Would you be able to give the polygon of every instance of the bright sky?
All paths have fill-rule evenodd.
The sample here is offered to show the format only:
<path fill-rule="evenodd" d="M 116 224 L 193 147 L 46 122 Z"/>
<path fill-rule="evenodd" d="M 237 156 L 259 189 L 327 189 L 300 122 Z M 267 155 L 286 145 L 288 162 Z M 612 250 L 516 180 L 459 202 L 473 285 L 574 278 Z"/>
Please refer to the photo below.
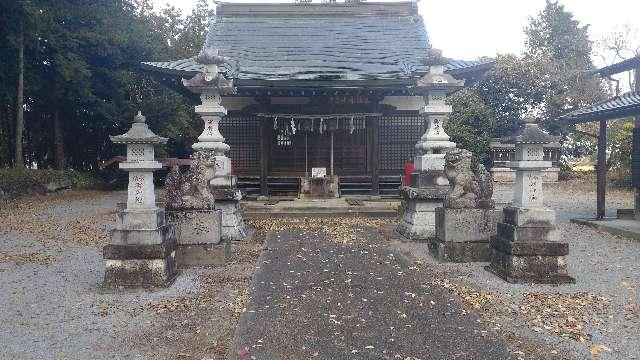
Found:
<path fill-rule="evenodd" d="M 521 53 L 524 45 L 523 27 L 528 23 L 528 18 L 535 15 L 544 8 L 545 0 L 420 0 L 419 5 L 420 12 L 424 19 L 433 46 L 443 50 L 443 55 L 451 58 L 471 60 L 483 56 L 493 57 L 498 53 Z M 640 0 L 558 0 L 583 24 L 590 24 L 591 40 L 598 40 L 627 24 L 639 28 Z M 189 13 L 197 0 L 154 0 L 158 7 L 168 3 Z M 269 0 L 230 0 L 234 2 L 277 2 Z M 596 58 L 596 65 L 607 65 L 603 60 Z M 636 41 L 640 40 L 637 36 Z"/>

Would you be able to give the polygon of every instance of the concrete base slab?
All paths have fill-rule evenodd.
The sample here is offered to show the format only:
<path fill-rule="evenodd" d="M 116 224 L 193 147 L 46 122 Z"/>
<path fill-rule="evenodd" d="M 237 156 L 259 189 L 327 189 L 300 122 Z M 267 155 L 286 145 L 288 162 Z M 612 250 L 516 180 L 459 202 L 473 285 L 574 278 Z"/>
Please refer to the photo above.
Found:
<path fill-rule="evenodd" d="M 490 261 L 491 255 L 491 250 L 488 242 L 444 242 L 437 239 L 434 239 L 429 242 L 429 250 L 432 256 L 440 262 L 452 262 L 456 263 L 477 262 L 486 262 Z"/>
<path fill-rule="evenodd" d="M 202 244 L 178 245 L 176 249 L 176 261 L 179 268 L 195 267 L 200 266 L 220 266 L 224 265 L 231 255 L 230 244 L 226 241 L 225 243 L 215 244 Z"/>
<path fill-rule="evenodd" d="M 570 222 L 577 224 L 587 226 L 615 235 L 625 237 L 636 240 L 640 240 L 640 221 L 636 220 L 608 218 L 600 220 L 592 219 L 571 219 Z"/>
<path fill-rule="evenodd" d="M 411 224 L 405 221 L 401 221 L 397 227 L 395 231 L 405 238 L 409 240 L 416 241 L 426 241 L 435 237 L 435 225 L 419 225 Z"/>
<path fill-rule="evenodd" d="M 496 267 L 490 265 L 483 268 L 486 269 L 485 270 L 510 283 L 515 284 L 547 284 L 552 285 L 571 284 L 575 284 L 575 279 L 567 275 L 551 275 L 544 277 L 533 277 L 529 276 L 517 277 L 512 276 L 505 272 L 502 268 Z"/>
<path fill-rule="evenodd" d="M 540 255 L 516 255 L 504 253 L 493 248 L 491 258 L 491 264 L 485 269 L 510 283 L 560 284 L 575 283 L 575 279 L 569 276 L 567 270 L 567 265 L 565 256 Z"/>
<path fill-rule="evenodd" d="M 105 271 L 103 287 L 108 288 L 144 288 L 167 287 L 173 283 L 178 274 L 176 269 L 175 252 L 163 259 L 149 259 L 121 260 L 105 259 Z"/>

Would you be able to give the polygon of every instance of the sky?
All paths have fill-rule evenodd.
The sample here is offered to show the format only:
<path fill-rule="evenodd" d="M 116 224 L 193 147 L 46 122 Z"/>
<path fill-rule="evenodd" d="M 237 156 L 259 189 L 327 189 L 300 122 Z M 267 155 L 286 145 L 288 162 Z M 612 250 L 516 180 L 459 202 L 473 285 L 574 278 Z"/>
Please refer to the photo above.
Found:
<path fill-rule="evenodd" d="M 524 48 L 524 37 L 523 28 L 528 22 L 528 18 L 537 14 L 544 8 L 546 0 L 419 0 L 419 10 L 424 20 L 433 46 L 442 50 L 444 56 L 457 59 L 472 60 L 483 56 L 494 57 L 499 53 L 511 53 L 520 54 Z M 591 40 L 599 40 L 626 24 L 632 25 L 636 28 L 640 27 L 640 0 L 558 0 L 583 24 L 590 24 Z M 158 8 L 168 3 L 189 13 L 197 0 L 154 0 Z M 593 59 L 598 67 L 610 64 L 614 60 L 597 57 Z M 275 2 L 268 0 L 226 0 L 230 2 Z M 640 37 L 636 36 L 634 40 L 640 42 Z"/>

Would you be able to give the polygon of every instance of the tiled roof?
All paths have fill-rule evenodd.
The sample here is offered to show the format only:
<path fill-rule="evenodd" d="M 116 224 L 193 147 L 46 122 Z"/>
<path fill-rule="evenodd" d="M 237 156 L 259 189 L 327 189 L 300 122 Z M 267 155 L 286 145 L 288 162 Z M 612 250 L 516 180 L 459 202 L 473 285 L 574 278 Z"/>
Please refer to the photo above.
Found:
<path fill-rule="evenodd" d="M 168 62 L 143 62 L 142 64 L 147 70 L 156 71 L 183 76 L 188 76 L 193 75 L 202 69 L 202 65 L 196 63 L 193 58 L 189 58 Z M 495 62 L 492 60 L 478 60 L 474 61 L 456 60 L 452 60 L 451 62 L 445 65 L 445 72 L 452 73 L 476 69 L 480 67 L 490 66 Z M 225 68 L 226 72 L 231 69 Z"/>
<path fill-rule="evenodd" d="M 617 119 L 636 115 L 640 115 L 640 93 L 636 92 L 631 92 L 612 98 L 582 109 L 577 110 L 560 117 L 560 122 L 564 124 L 573 124 L 600 120 Z"/>
<path fill-rule="evenodd" d="M 423 19 L 419 16 L 414 1 L 380 3 L 370 2 L 354 3 L 262 4 L 218 3 L 217 16 L 212 19 L 205 46 L 219 49 L 221 54 L 237 63 L 237 67 L 224 65 L 221 69 L 230 77 L 241 80 L 398 80 L 416 78 L 428 70 L 420 61 L 431 47 Z M 192 59 L 184 59 L 171 62 L 144 62 L 143 67 L 149 70 L 184 76 L 198 72 L 202 67 Z M 456 60 L 446 65 L 445 70 L 452 73 L 488 64 L 492 61 L 464 61 Z"/>

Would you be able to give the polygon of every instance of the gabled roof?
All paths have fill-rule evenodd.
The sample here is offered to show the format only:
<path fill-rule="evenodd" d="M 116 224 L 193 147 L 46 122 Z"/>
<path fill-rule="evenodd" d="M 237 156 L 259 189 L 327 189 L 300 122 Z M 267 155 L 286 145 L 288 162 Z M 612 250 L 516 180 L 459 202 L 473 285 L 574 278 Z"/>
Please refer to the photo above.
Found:
<path fill-rule="evenodd" d="M 235 64 L 220 66 L 227 78 L 233 78 L 237 86 L 243 86 L 274 81 L 278 83 L 320 81 L 326 84 L 336 82 L 343 84 L 365 81 L 372 81 L 377 84 L 411 84 L 428 70 L 420 61 L 431 47 L 423 19 L 418 15 L 416 3 L 412 1 L 394 2 L 322 3 L 274 4 L 218 3 L 215 16 L 212 20 L 204 47 L 216 48 Z M 202 70 L 202 66 L 191 58 L 168 62 L 142 62 L 143 69 L 184 77 L 189 77 Z M 492 66 L 493 60 L 469 61 L 455 60 L 445 66 L 445 71 L 457 76 L 484 70 Z"/>
<path fill-rule="evenodd" d="M 225 70 L 235 72 L 233 78 L 259 80 L 339 80 L 394 79 L 409 78 L 416 70 L 426 70 L 419 62 L 431 46 L 422 18 L 418 15 L 416 4 L 412 2 L 393 2 L 383 3 L 365 2 L 361 3 L 318 3 L 276 4 L 218 3 L 216 15 L 211 22 L 209 32 L 204 46 L 218 49 L 223 56 L 238 62 L 237 69 L 230 69 L 228 65 Z M 145 65 L 180 72 L 196 72 L 200 67 L 189 59 L 170 63 L 145 63 Z"/>
<path fill-rule="evenodd" d="M 617 119 L 636 115 L 640 115 L 640 92 L 630 92 L 616 97 L 600 102 L 588 107 L 574 111 L 559 118 L 560 122 L 566 125 L 580 123 L 602 120 Z"/>

